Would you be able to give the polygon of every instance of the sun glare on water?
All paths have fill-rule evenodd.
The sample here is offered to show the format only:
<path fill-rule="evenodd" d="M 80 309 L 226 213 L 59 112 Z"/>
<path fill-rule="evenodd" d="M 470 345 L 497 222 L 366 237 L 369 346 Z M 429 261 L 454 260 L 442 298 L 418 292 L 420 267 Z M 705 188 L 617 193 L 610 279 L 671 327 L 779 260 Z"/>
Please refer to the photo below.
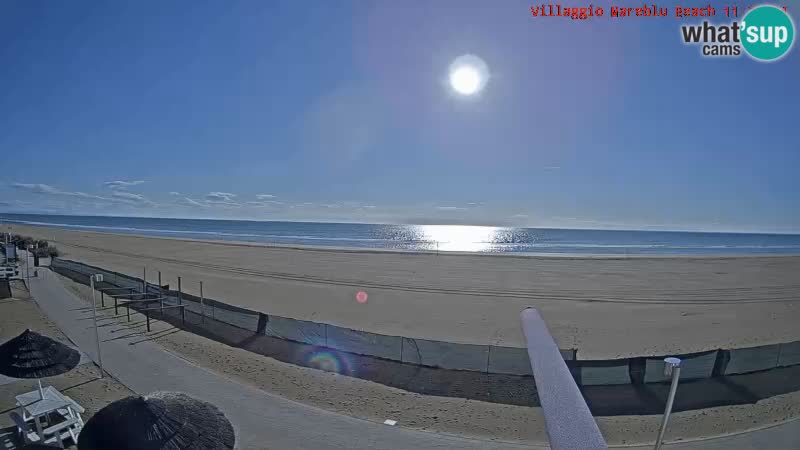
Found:
<path fill-rule="evenodd" d="M 480 92 L 484 88 L 489 77 L 489 73 L 487 65 L 479 57 L 472 55 L 464 55 L 459 57 L 450 65 L 449 74 L 449 80 L 451 88 L 458 94 L 464 96 L 471 96 Z"/>

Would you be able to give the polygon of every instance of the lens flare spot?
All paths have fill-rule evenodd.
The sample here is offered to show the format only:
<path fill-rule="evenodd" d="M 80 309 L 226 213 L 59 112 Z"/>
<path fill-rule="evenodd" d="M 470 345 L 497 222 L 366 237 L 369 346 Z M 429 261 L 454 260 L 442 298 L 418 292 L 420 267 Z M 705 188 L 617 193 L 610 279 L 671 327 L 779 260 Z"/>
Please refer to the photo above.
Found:
<path fill-rule="evenodd" d="M 321 347 L 314 347 L 305 353 L 303 358 L 304 366 L 344 375 L 353 376 L 352 365 L 347 354 L 343 354 L 332 349 Z"/>
<path fill-rule="evenodd" d="M 356 300 L 359 304 L 363 304 L 367 303 L 368 299 L 368 295 L 367 292 L 363 291 L 358 291 L 356 294 Z"/>
<path fill-rule="evenodd" d="M 310 367 L 325 371 L 339 373 L 341 372 L 341 365 L 337 359 L 331 354 L 323 353 L 319 353 L 314 355 L 310 358 L 308 362 Z"/>

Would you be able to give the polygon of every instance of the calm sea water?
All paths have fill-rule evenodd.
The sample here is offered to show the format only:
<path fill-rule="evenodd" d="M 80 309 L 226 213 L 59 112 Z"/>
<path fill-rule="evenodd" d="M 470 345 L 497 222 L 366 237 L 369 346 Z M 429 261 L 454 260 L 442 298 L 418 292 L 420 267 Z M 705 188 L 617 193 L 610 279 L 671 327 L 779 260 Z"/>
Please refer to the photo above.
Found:
<path fill-rule="evenodd" d="M 283 244 L 386 249 L 563 254 L 641 255 L 646 254 L 800 254 L 800 235 L 686 232 L 541 229 L 447 225 L 403 225 L 249 221 L 76 216 L 0 214 L 3 232 L 15 223 L 130 234 Z"/>

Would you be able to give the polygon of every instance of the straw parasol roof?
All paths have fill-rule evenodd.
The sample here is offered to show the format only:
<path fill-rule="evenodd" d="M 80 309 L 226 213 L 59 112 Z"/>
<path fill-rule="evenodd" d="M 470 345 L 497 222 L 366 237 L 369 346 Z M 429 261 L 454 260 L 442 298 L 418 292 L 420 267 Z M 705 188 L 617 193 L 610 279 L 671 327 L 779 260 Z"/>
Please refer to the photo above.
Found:
<path fill-rule="evenodd" d="M 222 412 L 215 406 L 209 403 L 195 399 L 183 393 L 169 392 L 156 392 L 145 396 L 132 396 L 113 402 L 99 411 L 86 423 L 79 436 L 78 445 L 79 450 L 109 450 L 113 449 L 160 450 L 204 449 L 211 450 L 228 450 L 234 448 L 235 436 L 233 427 Z"/>
<path fill-rule="evenodd" d="M 50 338 L 28 329 L 18 336 L 0 345 L 0 374 L 15 378 L 40 378 L 54 376 L 68 372 L 78 365 L 80 358 L 80 353 L 76 350 Z"/>

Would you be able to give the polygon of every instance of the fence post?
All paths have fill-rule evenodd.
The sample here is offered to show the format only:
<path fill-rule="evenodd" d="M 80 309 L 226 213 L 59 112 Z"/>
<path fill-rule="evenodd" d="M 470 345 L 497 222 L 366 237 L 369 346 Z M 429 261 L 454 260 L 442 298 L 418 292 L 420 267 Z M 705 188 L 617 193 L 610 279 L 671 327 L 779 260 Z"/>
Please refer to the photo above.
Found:
<path fill-rule="evenodd" d="M 104 307 L 104 291 L 101 291 L 101 306 Z"/>
<path fill-rule="evenodd" d="M 182 305 L 182 297 L 181 278 L 179 275 L 178 280 L 178 299 L 179 305 Z M 181 309 L 182 321 L 182 325 L 185 325 L 185 307 L 181 306 L 180 309 Z"/>
<path fill-rule="evenodd" d="M 149 310 L 145 310 L 146 315 L 147 331 L 149 332 L 151 331 L 150 324 L 150 319 Z"/>
<path fill-rule="evenodd" d="M 146 266 L 144 266 L 143 269 L 142 288 L 142 293 L 145 294 L 147 293 L 146 271 Z"/>
<path fill-rule="evenodd" d="M 118 300 L 115 296 L 114 298 L 115 316 L 118 315 Z"/>
<path fill-rule="evenodd" d="M 127 320 L 129 323 L 130 321 L 130 303 L 128 302 L 126 302 Z"/>
<path fill-rule="evenodd" d="M 201 315 L 201 322 L 204 323 L 205 315 L 204 304 L 203 283 L 202 281 L 199 282 L 200 286 L 200 295 Z"/>

